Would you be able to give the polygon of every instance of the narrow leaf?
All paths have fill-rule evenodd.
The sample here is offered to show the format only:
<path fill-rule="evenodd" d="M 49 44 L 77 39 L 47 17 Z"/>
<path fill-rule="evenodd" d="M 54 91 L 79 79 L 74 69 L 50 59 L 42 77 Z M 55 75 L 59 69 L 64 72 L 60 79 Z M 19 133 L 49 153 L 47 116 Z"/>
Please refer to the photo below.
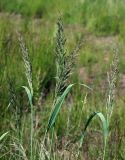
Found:
<path fill-rule="evenodd" d="M 51 129 L 55 122 L 58 114 L 61 108 L 66 96 L 67 96 L 71 89 L 74 84 L 70 84 L 59 98 L 58 98 L 54 107 L 54 109 L 49 119 L 49 120 L 47 128 L 47 132 Z"/>
<path fill-rule="evenodd" d="M 101 112 L 95 112 L 91 114 L 87 121 L 82 134 L 80 138 L 80 148 L 82 146 L 84 139 L 86 131 L 89 125 L 93 119 L 94 117 L 98 116 L 100 119 L 102 123 L 103 128 L 103 132 L 104 138 L 106 138 L 108 134 L 108 125 L 106 120 L 104 116 Z"/>
<path fill-rule="evenodd" d="M 91 90 L 94 90 L 88 86 L 89 85 L 83 84 L 80 83 L 80 85 L 85 87 Z"/>
<path fill-rule="evenodd" d="M 22 86 L 25 90 L 27 94 L 31 107 L 32 105 L 32 96 L 31 92 L 28 87 L 24 86 Z"/>
<path fill-rule="evenodd" d="M 0 136 L 0 141 L 9 133 L 7 132 L 5 133 L 4 134 Z"/>

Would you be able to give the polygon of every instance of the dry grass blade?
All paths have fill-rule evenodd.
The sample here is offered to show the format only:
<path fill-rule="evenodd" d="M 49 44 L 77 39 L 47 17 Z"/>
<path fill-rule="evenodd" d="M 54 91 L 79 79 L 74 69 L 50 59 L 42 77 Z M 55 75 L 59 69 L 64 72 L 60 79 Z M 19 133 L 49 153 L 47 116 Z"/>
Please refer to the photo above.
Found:
<path fill-rule="evenodd" d="M 25 149 L 24 148 L 21 144 L 19 144 L 14 143 L 13 142 L 12 147 L 13 145 L 16 151 L 19 151 L 20 154 L 18 155 L 19 157 L 17 158 L 20 158 L 24 160 L 28 160 Z"/>

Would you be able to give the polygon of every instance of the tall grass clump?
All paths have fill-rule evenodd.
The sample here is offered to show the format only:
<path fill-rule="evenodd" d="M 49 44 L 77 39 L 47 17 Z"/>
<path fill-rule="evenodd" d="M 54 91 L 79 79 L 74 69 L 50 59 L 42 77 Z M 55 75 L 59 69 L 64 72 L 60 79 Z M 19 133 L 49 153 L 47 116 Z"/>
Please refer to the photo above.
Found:
<path fill-rule="evenodd" d="M 78 52 L 80 48 L 80 47 L 79 43 L 76 48 L 75 48 L 71 54 L 67 55 L 67 53 L 65 47 L 66 40 L 64 35 L 64 31 L 62 21 L 59 17 L 57 24 L 58 30 L 57 28 L 56 41 L 55 53 L 56 63 L 56 86 L 55 91 L 54 106 L 55 106 L 49 121 L 48 126 L 48 131 L 51 127 L 50 126 L 55 123 L 55 120 L 56 116 L 53 117 L 55 118 L 52 118 L 54 113 L 56 113 L 57 114 L 60 109 L 61 105 L 60 106 L 56 104 L 62 104 L 65 98 L 65 97 L 69 92 L 73 85 L 74 84 L 68 85 L 68 81 L 71 73 L 71 71 L 75 63 L 75 57 L 76 57 Z"/>
<path fill-rule="evenodd" d="M 68 56 L 67 56 L 65 48 L 66 39 L 65 39 L 63 31 L 63 27 L 61 19 L 59 19 L 57 23 L 58 28 L 57 32 L 56 41 L 56 63 L 57 71 L 56 78 L 56 82 L 55 97 L 53 105 L 52 112 L 49 119 L 45 137 L 49 130 L 53 128 L 52 133 L 54 133 L 54 126 L 56 122 L 57 117 L 64 101 L 66 97 L 70 91 L 74 84 L 67 85 L 67 82 L 71 73 L 71 70 L 74 64 L 74 59 L 77 54 L 78 50 L 77 50 L 79 47 L 72 52 L 73 53 Z M 112 64 L 112 69 L 109 82 L 109 96 L 107 105 L 106 110 L 107 110 L 107 114 L 106 116 L 101 112 L 93 112 L 89 117 L 82 132 L 81 136 L 78 136 L 79 144 L 78 158 L 80 158 L 80 150 L 83 144 L 86 131 L 88 127 L 91 123 L 94 118 L 98 116 L 102 123 L 103 134 L 104 138 L 103 158 L 103 160 L 105 160 L 106 159 L 107 140 L 109 132 L 109 118 L 111 117 L 112 111 L 112 106 L 114 98 L 114 92 L 116 80 L 117 65 L 117 61 L 118 57 L 117 56 L 117 52 L 115 52 Z"/>
<path fill-rule="evenodd" d="M 30 106 L 31 117 L 30 118 L 31 123 L 30 126 L 31 130 L 30 131 L 30 160 L 34 159 L 33 158 L 33 135 L 34 129 L 33 131 L 34 125 L 34 113 L 33 98 L 33 90 L 32 75 L 32 67 L 29 56 L 28 49 L 27 49 L 23 39 L 21 35 L 19 34 L 18 33 L 20 47 L 22 52 L 22 55 L 24 63 L 25 68 L 25 72 L 29 87 L 25 86 L 22 87 L 25 89 L 25 90 L 27 94 Z"/>
<path fill-rule="evenodd" d="M 71 53 L 68 54 L 66 48 L 65 50 L 66 39 L 64 35 L 64 32 L 62 20 L 63 19 L 59 18 L 57 24 L 56 45 L 55 48 L 56 70 L 56 83 L 55 94 L 53 103 L 52 110 L 51 114 L 49 118 L 47 127 L 44 139 L 44 141 L 48 132 L 51 131 L 50 133 L 52 133 L 51 138 L 51 148 L 52 148 L 54 141 L 53 137 L 54 135 L 54 127 L 56 123 L 56 121 L 62 106 L 64 102 L 66 97 L 69 93 L 74 85 L 75 84 L 67 84 L 69 83 L 68 81 L 70 76 L 72 72 L 72 68 L 74 67 L 75 63 L 75 57 L 76 57 L 79 50 L 81 46 L 81 39 L 79 42 L 76 46 Z M 51 150 L 50 153 L 51 155 Z"/>
<path fill-rule="evenodd" d="M 68 102 L 73 110 L 69 110 L 69 106 L 64 110 L 63 115 L 60 115 L 62 107 L 67 97 L 71 91 L 71 89 L 75 86 L 77 87 L 79 84 L 72 84 L 70 81 L 70 76 L 75 65 L 77 56 L 83 42 L 82 37 L 73 49 L 71 53 L 68 53 L 66 46 L 66 41 L 62 19 L 60 17 L 57 22 L 57 31 L 55 41 L 55 49 L 54 51 L 56 71 L 55 80 L 56 82 L 52 104 L 52 107 L 49 103 L 50 108 L 42 107 L 42 112 L 36 113 L 40 115 L 39 121 L 39 126 L 34 129 L 35 111 L 34 99 L 35 95 L 35 88 L 33 84 L 32 67 L 28 48 L 27 50 L 26 43 L 19 32 L 18 35 L 19 43 L 22 55 L 23 63 L 25 69 L 25 73 L 27 81 L 27 85 L 22 86 L 26 93 L 28 98 L 28 102 L 30 107 L 30 117 L 27 115 L 23 115 L 21 105 L 18 101 L 18 96 L 16 92 L 15 85 L 12 81 L 13 80 L 9 81 L 10 103 L 13 107 L 15 115 L 16 129 L 15 129 L 19 134 L 19 140 L 22 139 L 16 143 L 15 142 L 18 138 L 13 136 L 11 142 L 15 141 L 14 142 L 11 146 L 13 148 L 8 152 L 12 155 L 10 159 L 17 159 L 34 160 L 50 160 L 63 159 L 63 151 L 68 149 L 69 145 L 75 146 L 75 154 L 75 159 L 82 159 L 83 155 L 82 151 L 83 149 L 83 145 L 85 142 L 85 138 L 88 132 L 87 131 L 90 126 L 95 118 L 98 118 L 102 124 L 103 142 L 101 145 L 103 149 L 103 154 L 101 154 L 101 159 L 105 160 L 110 157 L 108 157 L 108 150 L 109 146 L 108 141 L 110 137 L 110 131 L 109 133 L 110 123 L 113 112 L 115 97 L 115 90 L 117 81 L 118 65 L 118 53 L 117 49 L 114 50 L 113 59 L 111 66 L 111 70 L 108 75 L 108 82 L 109 82 L 107 99 L 106 106 L 104 113 L 100 111 L 96 111 L 91 106 L 91 111 L 89 115 L 86 110 L 83 116 L 84 106 L 87 102 L 87 95 L 86 93 L 82 108 L 81 110 L 80 106 L 81 102 L 80 103 L 78 98 L 76 102 L 80 104 L 76 105 L 74 101 L 73 103 Z M 61 125 L 65 124 L 68 126 L 66 131 L 65 137 L 61 137 L 61 143 L 57 134 L 58 128 L 58 120 Z M 8 132 L 3 132 L 5 133 L 0 135 L 0 143 L 7 136 Z M 22 124 L 22 116 L 25 116 L 24 120 L 27 124 L 28 128 L 24 128 L 27 126 Z M 83 86 L 93 91 L 91 88 L 84 84 L 80 84 L 80 87 Z M 86 118 L 87 114 L 88 117 L 84 124 L 82 120 Z M 15 147 L 16 151 L 14 155 L 13 147 Z M 30 128 L 30 133 L 27 133 L 27 129 Z M 49 109 L 52 111 L 48 117 Z M 74 150 L 71 147 L 71 155 Z M 69 98 L 74 98 L 72 94 Z M 65 119 L 66 115 L 68 120 L 67 122 Z M 30 118 L 30 123 L 28 123 L 28 118 Z M 26 135 L 30 134 L 29 139 Z M 69 156 L 70 158 L 67 157 L 67 159 L 73 159 Z M 96 123 L 94 123 L 95 129 L 96 127 Z M 36 134 L 35 129 L 38 130 Z M 62 134 L 60 128 L 59 132 Z M 102 110 L 101 106 L 99 110 Z M 45 110 L 45 115 L 43 114 Z M 62 119 L 64 123 L 62 124 Z M 24 131 L 25 133 L 20 133 Z M 21 138 L 21 134 L 23 135 Z M 64 139 L 64 143 L 62 142 Z M 26 140 L 26 142 L 23 141 Z M 28 142 L 28 144 L 25 143 Z"/>
<path fill-rule="evenodd" d="M 105 160 L 107 156 L 108 147 L 107 145 L 109 138 L 109 129 L 111 117 L 113 112 L 113 108 L 115 99 L 116 86 L 118 74 L 118 64 L 119 60 L 118 55 L 118 49 L 115 48 L 113 51 L 113 58 L 111 66 L 111 69 L 109 73 L 108 74 L 108 84 L 109 82 L 108 90 L 108 94 L 106 108 L 106 116 L 104 116 L 104 114 L 100 112 L 96 112 L 92 113 L 88 119 L 84 129 L 82 135 L 80 139 L 80 147 L 82 146 L 85 134 L 88 127 L 94 117 L 98 116 L 102 122 L 103 127 L 104 141 L 103 159 L 104 160 Z"/>
<path fill-rule="evenodd" d="M 108 94 L 106 108 L 106 116 L 104 116 L 104 114 L 100 112 L 95 112 L 91 114 L 86 123 L 83 132 L 82 130 L 82 134 L 80 138 L 80 145 L 79 149 L 81 148 L 84 141 L 84 137 L 86 133 L 86 131 L 88 127 L 91 123 L 92 119 L 97 116 L 99 117 L 102 122 L 103 129 L 104 141 L 103 158 L 103 160 L 105 160 L 107 156 L 108 147 L 107 145 L 109 138 L 109 129 L 111 117 L 113 112 L 113 108 L 115 99 L 115 95 L 116 89 L 115 91 L 117 81 L 118 73 L 118 49 L 114 49 L 113 52 L 113 58 L 111 66 L 111 70 L 109 74 L 108 72 L 108 84 L 109 82 Z"/>

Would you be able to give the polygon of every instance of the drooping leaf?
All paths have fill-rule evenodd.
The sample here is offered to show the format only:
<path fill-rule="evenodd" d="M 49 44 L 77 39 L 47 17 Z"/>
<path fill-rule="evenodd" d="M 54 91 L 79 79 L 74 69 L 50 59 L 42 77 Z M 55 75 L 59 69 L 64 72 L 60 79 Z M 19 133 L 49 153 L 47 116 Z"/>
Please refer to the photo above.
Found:
<path fill-rule="evenodd" d="M 103 114 L 100 112 L 95 112 L 91 114 L 88 119 L 86 123 L 83 131 L 81 136 L 80 137 L 80 148 L 82 146 L 84 139 L 86 131 L 89 125 L 92 121 L 94 117 L 98 116 L 100 119 L 102 123 L 103 131 L 104 139 L 107 137 L 108 133 L 108 126 L 107 121 Z"/>

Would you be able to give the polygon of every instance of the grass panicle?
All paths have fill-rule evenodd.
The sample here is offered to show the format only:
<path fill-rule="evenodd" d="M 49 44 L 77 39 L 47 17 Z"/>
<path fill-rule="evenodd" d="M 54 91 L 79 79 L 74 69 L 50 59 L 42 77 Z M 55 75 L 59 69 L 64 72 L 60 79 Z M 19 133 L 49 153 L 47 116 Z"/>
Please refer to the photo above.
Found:
<path fill-rule="evenodd" d="M 59 18 L 57 24 L 58 30 L 57 28 L 56 41 L 56 46 L 55 50 L 56 60 L 56 72 L 57 70 L 56 75 L 56 87 L 55 94 L 57 97 L 61 95 L 64 91 L 66 88 L 68 84 L 67 83 L 69 78 L 71 74 L 72 68 L 74 67 L 76 58 L 81 47 L 82 43 L 82 38 L 81 38 L 76 46 L 70 54 L 68 55 L 67 51 L 65 47 L 66 43 L 66 39 L 64 33 L 63 25 L 62 20 L 63 19 Z"/>
<path fill-rule="evenodd" d="M 32 67 L 29 56 L 28 50 L 21 35 L 18 33 L 20 47 L 22 52 L 22 57 L 24 62 L 25 70 L 26 77 L 28 82 L 29 88 L 27 86 L 23 86 L 23 87 L 25 90 L 27 94 L 30 106 L 31 111 L 31 115 L 30 120 L 31 118 L 30 130 L 31 128 L 30 133 L 30 160 L 33 160 L 33 145 L 34 129 L 34 113 L 33 98 L 33 89 L 32 74 Z"/>
<path fill-rule="evenodd" d="M 56 76 L 56 86 L 55 95 L 60 96 L 62 94 L 62 90 L 63 91 L 66 84 L 65 85 L 68 76 L 67 75 L 66 71 L 65 73 L 66 59 L 66 51 L 64 47 L 65 47 L 66 40 L 64 34 L 63 26 L 62 21 L 61 19 L 58 19 L 57 26 L 58 28 L 56 36 L 56 46 L 55 50 L 56 60 L 56 65 L 57 69 Z"/>
<path fill-rule="evenodd" d="M 107 121 L 109 122 L 112 115 L 114 102 L 116 93 L 115 94 L 116 90 L 116 87 L 118 75 L 118 66 L 119 60 L 118 56 L 119 57 L 118 53 L 118 49 L 114 49 L 113 52 L 113 58 L 111 66 L 111 70 L 109 74 L 108 75 L 109 90 L 108 91 L 107 106 L 106 105 L 107 113 Z"/>
<path fill-rule="evenodd" d="M 32 94 L 33 96 L 33 87 L 32 83 L 33 85 L 32 80 L 32 67 L 31 62 L 29 56 L 28 50 L 25 43 L 23 38 L 20 33 L 18 33 L 18 37 L 21 50 L 22 56 L 24 63 L 25 69 L 25 73 L 27 78 L 28 84 L 30 88 Z"/>
<path fill-rule="evenodd" d="M 67 55 L 65 47 L 66 39 L 64 33 L 63 25 L 62 20 L 63 19 L 59 18 L 57 24 L 58 30 L 57 28 L 56 41 L 55 53 L 56 57 L 56 69 L 57 67 L 56 74 L 56 86 L 55 93 L 54 108 L 52 113 L 49 119 L 47 130 L 48 131 L 54 124 L 57 116 L 60 110 L 64 100 L 65 100 L 65 98 L 70 91 L 73 85 L 73 84 L 68 85 L 67 80 L 68 82 L 69 76 L 70 78 L 71 71 L 75 63 L 75 59 L 77 55 L 81 45 L 81 40 L 69 56 Z"/>

